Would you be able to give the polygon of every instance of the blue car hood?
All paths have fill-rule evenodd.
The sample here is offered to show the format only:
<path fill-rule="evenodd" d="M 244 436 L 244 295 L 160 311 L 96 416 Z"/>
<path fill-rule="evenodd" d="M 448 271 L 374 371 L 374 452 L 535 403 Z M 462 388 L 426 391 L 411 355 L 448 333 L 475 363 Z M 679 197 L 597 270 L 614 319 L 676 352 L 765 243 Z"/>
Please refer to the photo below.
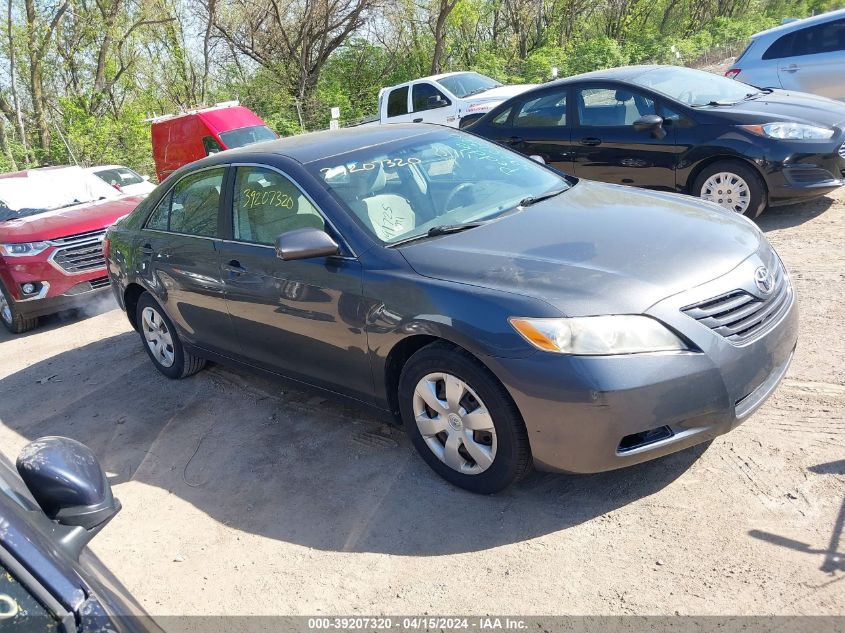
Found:
<path fill-rule="evenodd" d="M 513 214 L 463 232 L 410 243 L 399 248 L 411 267 L 420 275 L 534 297 L 557 307 L 565 316 L 616 313 L 641 313 L 660 300 L 724 275 L 760 248 L 765 239 L 757 227 L 743 217 L 698 199 L 582 180 L 567 192 Z"/>

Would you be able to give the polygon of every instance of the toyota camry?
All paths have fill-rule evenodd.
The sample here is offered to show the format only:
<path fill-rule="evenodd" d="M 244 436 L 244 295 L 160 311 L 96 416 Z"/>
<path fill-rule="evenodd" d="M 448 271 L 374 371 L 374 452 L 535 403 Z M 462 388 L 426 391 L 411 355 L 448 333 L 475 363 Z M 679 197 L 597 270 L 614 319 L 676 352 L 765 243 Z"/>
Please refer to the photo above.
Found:
<path fill-rule="evenodd" d="M 749 219 L 704 200 L 573 179 L 508 149 L 457 130 L 420 125 L 394 125 L 308 134 L 220 153 L 177 170 L 128 216 L 109 229 L 104 243 L 113 289 L 156 369 L 172 379 L 186 378 L 211 361 L 235 364 L 291 379 L 364 403 L 402 423 L 423 459 L 449 482 L 480 493 L 496 492 L 521 477 L 529 468 L 586 473 L 628 466 L 704 442 L 741 424 L 771 394 L 787 370 L 797 341 L 797 309 L 787 270 L 761 232 Z"/>

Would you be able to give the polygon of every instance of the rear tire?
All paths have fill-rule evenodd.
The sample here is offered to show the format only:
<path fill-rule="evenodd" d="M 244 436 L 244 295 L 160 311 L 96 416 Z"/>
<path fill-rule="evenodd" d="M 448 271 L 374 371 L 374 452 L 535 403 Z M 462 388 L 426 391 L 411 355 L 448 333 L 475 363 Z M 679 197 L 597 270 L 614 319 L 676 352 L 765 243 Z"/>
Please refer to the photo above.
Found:
<path fill-rule="evenodd" d="M 0 320 L 10 333 L 16 334 L 20 334 L 33 329 L 38 325 L 39 321 L 38 317 L 24 317 L 17 308 L 15 302 L 7 291 L 4 284 L 0 281 Z"/>
<path fill-rule="evenodd" d="M 172 379 L 182 379 L 197 373 L 205 367 L 206 359 L 193 355 L 186 351 L 172 322 L 150 292 L 144 292 L 138 299 L 136 310 L 136 320 L 144 348 L 155 366 L 162 374 Z"/>
<path fill-rule="evenodd" d="M 692 194 L 712 201 L 734 212 L 740 213 L 752 219 L 758 217 L 767 207 L 767 192 L 764 181 L 754 168 L 737 160 L 724 160 L 709 165 L 696 177 L 691 190 Z"/>
<path fill-rule="evenodd" d="M 416 352 L 403 367 L 399 383 L 399 407 L 406 430 L 417 451 L 432 469 L 452 484 L 476 493 L 489 494 L 500 491 L 523 477 L 530 468 L 532 461 L 526 428 L 520 414 L 505 388 L 487 368 L 467 352 L 444 343 L 435 343 Z"/>

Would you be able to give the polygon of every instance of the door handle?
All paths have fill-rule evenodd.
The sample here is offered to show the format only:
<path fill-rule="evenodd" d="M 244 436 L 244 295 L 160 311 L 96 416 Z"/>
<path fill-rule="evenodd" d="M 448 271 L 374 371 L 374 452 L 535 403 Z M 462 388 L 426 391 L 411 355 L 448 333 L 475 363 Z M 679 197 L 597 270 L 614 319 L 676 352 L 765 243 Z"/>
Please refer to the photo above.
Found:
<path fill-rule="evenodd" d="M 224 271 L 236 274 L 240 274 L 248 272 L 246 268 L 242 266 L 238 260 L 232 260 L 222 266 L 222 268 Z"/>
<path fill-rule="evenodd" d="M 144 244 L 144 245 L 140 247 L 140 252 L 145 255 L 151 255 L 153 254 L 153 250 L 150 244 Z"/>
<path fill-rule="evenodd" d="M 798 71 L 800 67 L 796 64 L 789 64 L 789 65 L 782 68 L 780 69 L 787 72 L 796 72 Z"/>
<path fill-rule="evenodd" d="M 590 146 L 597 146 L 601 144 L 601 139 L 592 137 L 581 138 L 580 143 L 581 145 Z"/>
<path fill-rule="evenodd" d="M 415 123 L 419 123 L 423 122 L 423 118 L 419 117 L 421 118 L 416 118 L 411 121 Z"/>

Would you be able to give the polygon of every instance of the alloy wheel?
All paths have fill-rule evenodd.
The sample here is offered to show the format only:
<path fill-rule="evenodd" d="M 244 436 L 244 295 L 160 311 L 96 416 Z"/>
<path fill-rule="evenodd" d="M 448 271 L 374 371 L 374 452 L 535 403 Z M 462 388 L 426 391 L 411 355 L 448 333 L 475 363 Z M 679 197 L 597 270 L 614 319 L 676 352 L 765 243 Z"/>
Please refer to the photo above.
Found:
<path fill-rule="evenodd" d="M 175 358 L 175 353 L 172 336 L 163 318 L 156 310 L 151 307 L 145 307 L 142 313 L 142 327 L 145 339 L 155 359 L 164 367 L 170 367 L 174 364 Z"/>
<path fill-rule="evenodd" d="M 438 459 L 457 472 L 472 475 L 480 474 L 491 466 L 496 456 L 497 442 L 495 427 L 489 411 L 474 390 L 461 379 L 451 374 L 438 372 L 426 375 L 418 382 L 413 394 L 413 411 L 418 430 L 429 448 Z"/>
<path fill-rule="evenodd" d="M 751 191 L 745 180 L 736 174 L 728 172 L 719 172 L 710 176 L 703 184 L 700 194 L 701 198 L 712 201 L 732 211 L 743 214 L 748 210 L 751 200 Z"/>
<path fill-rule="evenodd" d="M 11 308 L 6 298 L 4 293 L 0 290 L 0 318 L 8 324 L 11 324 L 12 318 Z"/>

